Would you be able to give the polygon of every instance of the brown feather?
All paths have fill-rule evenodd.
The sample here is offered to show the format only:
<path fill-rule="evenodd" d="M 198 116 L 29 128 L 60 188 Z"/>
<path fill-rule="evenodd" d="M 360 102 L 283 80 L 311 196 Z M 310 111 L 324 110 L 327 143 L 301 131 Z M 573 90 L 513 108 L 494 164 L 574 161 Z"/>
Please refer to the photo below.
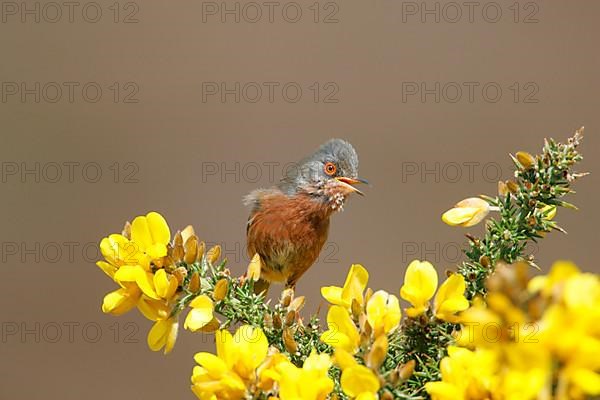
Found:
<path fill-rule="evenodd" d="M 263 263 L 263 268 L 260 278 L 270 282 L 285 282 L 287 286 L 294 286 L 297 281 L 314 263 L 327 239 L 329 224 L 329 217 L 333 211 L 329 206 L 305 193 L 289 196 L 276 189 L 254 191 L 245 199 L 253 205 L 247 228 L 247 252 L 252 257 L 256 252 L 261 256 Z"/>

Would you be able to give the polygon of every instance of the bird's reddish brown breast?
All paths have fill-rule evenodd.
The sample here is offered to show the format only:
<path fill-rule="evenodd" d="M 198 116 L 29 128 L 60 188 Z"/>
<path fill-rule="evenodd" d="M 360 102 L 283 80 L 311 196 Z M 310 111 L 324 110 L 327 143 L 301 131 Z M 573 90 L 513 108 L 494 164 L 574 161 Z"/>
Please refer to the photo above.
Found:
<path fill-rule="evenodd" d="M 327 238 L 331 209 L 325 205 L 305 194 L 298 194 L 294 196 L 288 196 L 278 191 L 271 191 L 257 195 L 255 205 L 248 222 L 247 237 L 247 249 L 250 256 L 256 253 L 260 254 L 263 260 L 262 276 L 270 281 L 286 282 L 293 285 L 297 280 L 316 260 Z"/>

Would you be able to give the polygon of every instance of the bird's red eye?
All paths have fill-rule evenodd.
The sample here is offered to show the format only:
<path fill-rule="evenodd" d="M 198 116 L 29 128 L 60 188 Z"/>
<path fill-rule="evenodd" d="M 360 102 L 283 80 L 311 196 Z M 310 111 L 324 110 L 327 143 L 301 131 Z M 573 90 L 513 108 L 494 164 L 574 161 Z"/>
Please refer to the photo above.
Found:
<path fill-rule="evenodd" d="M 335 174 L 337 170 L 337 167 L 331 162 L 327 162 L 324 167 L 324 170 L 326 174 L 331 176 Z"/>

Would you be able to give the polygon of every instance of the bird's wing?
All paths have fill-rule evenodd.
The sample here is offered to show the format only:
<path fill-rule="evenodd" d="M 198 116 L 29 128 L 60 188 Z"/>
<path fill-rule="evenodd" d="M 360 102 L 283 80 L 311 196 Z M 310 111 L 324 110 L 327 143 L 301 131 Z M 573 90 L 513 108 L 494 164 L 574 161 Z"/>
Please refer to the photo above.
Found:
<path fill-rule="evenodd" d="M 243 204 L 247 206 L 251 206 L 250 214 L 247 222 L 246 231 L 247 234 L 253 222 L 255 214 L 261 209 L 261 201 L 266 198 L 270 196 L 281 195 L 280 191 L 276 189 L 256 189 L 251 192 L 247 195 L 243 197 Z"/>
<path fill-rule="evenodd" d="M 268 265 L 271 262 L 286 257 L 291 243 L 291 227 L 287 220 L 289 217 L 289 211 L 287 208 L 287 197 L 278 190 L 260 190 L 251 193 L 247 198 L 253 206 L 246 226 L 247 238 L 247 247 L 248 253 L 251 257 L 255 253 L 259 254 Z"/>

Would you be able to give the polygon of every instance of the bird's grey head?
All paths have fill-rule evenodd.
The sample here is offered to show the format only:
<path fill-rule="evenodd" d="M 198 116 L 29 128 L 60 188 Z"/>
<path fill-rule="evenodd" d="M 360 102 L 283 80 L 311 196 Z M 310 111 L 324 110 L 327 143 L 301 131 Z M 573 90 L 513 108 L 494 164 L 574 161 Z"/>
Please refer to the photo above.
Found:
<path fill-rule="evenodd" d="M 287 169 L 286 174 L 279 186 L 282 191 L 289 195 L 293 195 L 301 192 L 308 193 L 316 199 L 325 202 L 335 210 L 341 208 L 347 196 L 354 192 L 363 194 L 353 185 L 366 182 L 358 177 L 358 156 L 352 145 L 343 139 L 331 139 L 319 147 L 314 153 Z"/>

